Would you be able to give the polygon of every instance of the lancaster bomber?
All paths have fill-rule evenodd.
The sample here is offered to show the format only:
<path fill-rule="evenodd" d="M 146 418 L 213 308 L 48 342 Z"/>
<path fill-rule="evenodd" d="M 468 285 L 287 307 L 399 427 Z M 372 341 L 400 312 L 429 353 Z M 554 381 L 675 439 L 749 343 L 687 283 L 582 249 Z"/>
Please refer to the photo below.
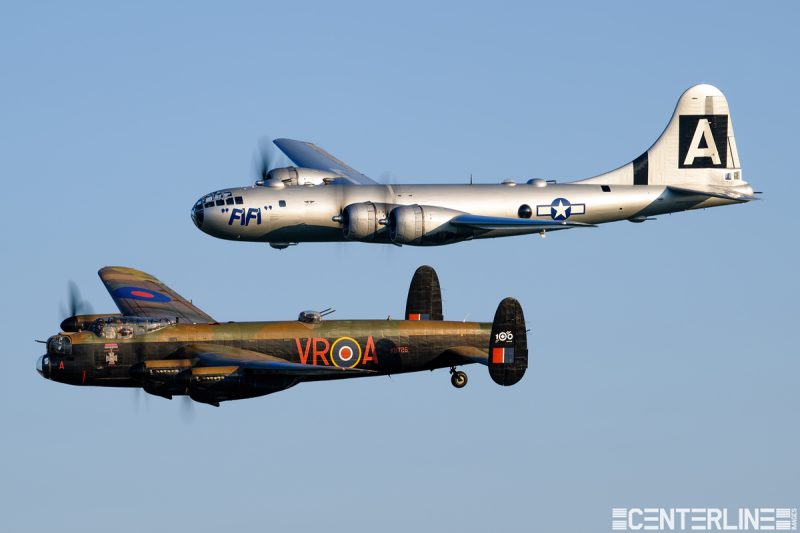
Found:
<path fill-rule="evenodd" d="M 107 314 L 74 314 L 61 323 L 61 332 L 46 340 L 47 352 L 37 360 L 37 371 L 46 379 L 79 386 L 140 387 L 148 393 L 170 399 L 177 395 L 188 395 L 192 400 L 216 406 L 224 401 L 256 397 L 281 391 L 303 382 L 366 377 L 449 368 L 453 387 L 462 388 L 467 384 L 467 375 L 456 367 L 477 362 L 487 366 L 492 380 L 503 386 L 516 384 L 526 372 L 528 357 L 525 321 L 520 304 L 513 298 L 506 298 L 499 304 L 492 323 L 455 322 L 443 320 L 441 291 L 437 274 L 431 267 L 423 266 L 416 270 L 411 282 L 403 320 L 329 320 L 324 317 L 331 311 L 302 311 L 296 321 L 272 322 L 218 322 L 149 274 L 131 268 L 106 266 L 98 273 L 121 313 Z"/>
<path fill-rule="evenodd" d="M 753 188 L 744 181 L 726 97 L 711 85 L 697 85 L 687 90 L 680 98 L 667 128 L 650 148 L 628 164 L 598 176 L 567 183 L 535 178 L 521 184 L 507 179 L 499 184 L 380 184 L 357 171 L 312 143 L 280 138 L 272 142 L 296 165 L 270 169 L 265 161 L 260 178 L 253 186 L 224 189 L 202 196 L 192 207 L 191 217 L 197 227 L 211 236 L 230 240 L 266 242 L 278 250 L 302 242 L 351 241 L 421 246 L 450 244 L 469 240 L 549 232 L 573 228 L 586 228 L 613 221 L 643 222 L 668 213 L 747 202 L 756 198 Z"/>

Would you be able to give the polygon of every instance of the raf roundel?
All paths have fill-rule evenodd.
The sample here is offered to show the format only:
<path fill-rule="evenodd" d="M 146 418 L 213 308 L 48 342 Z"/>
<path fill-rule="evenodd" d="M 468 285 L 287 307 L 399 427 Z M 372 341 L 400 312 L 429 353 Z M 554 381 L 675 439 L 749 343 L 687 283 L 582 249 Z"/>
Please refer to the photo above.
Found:
<path fill-rule="evenodd" d="M 360 361 L 362 353 L 361 347 L 355 339 L 348 337 L 342 337 L 333 342 L 330 351 L 331 361 L 335 366 L 345 368 L 351 368 L 356 366 Z"/>
<path fill-rule="evenodd" d="M 126 286 L 115 289 L 111 295 L 115 298 L 121 298 L 162 303 L 171 302 L 171 297 L 157 291 L 145 289 L 137 287 Z"/>

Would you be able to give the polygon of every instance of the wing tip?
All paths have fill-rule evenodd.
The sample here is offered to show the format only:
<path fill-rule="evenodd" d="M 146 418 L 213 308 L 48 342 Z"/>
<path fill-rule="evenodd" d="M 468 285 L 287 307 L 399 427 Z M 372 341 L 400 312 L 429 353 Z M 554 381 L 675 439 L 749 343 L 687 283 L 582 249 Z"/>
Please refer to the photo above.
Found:
<path fill-rule="evenodd" d="M 102 279 L 105 275 L 112 274 L 116 274 L 124 276 L 134 276 L 143 279 L 157 281 L 157 278 L 150 274 L 134 268 L 122 266 L 105 266 L 98 270 L 98 274 Z"/>

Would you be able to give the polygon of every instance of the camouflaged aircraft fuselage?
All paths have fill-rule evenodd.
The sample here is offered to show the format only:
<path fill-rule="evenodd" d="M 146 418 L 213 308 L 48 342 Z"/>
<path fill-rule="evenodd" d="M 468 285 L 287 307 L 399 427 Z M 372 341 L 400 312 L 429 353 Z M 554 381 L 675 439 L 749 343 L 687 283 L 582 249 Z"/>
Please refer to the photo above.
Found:
<path fill-rule="evenodd" d="M 333 320 L 310 324 L 297 321 L 194 324 L 172 324 L 146 334 L 129 338 L 106 338 L 92 331 L 62 333 L 57 337 L 69 339 L 68 353 L 58 353 L 56 337 L 48 343 L 47 377 L 55 381 L 77 385 L 140 387 L 139 381 L 131 376 L 131 367 L 147 361 L 182 360 L 182 351 L 198 344 L 239 348 L 301 364 L 370 370 L 379 374 L 390 374 L 449 367 L 464 363 L 462 355 L 470 352 L 483 357 L 488 352 L 491 323 L 389 320 Z M 294 381 L 310 381 L 375 375 L 342 373 L 334 376 L 309 376 Z M 334 352 L 346 341 L 355 350 L 345 361 Z"/>
<path fill-rule="evenodd" d="M 454 367 L 474 363 L 487 365 L 491 379 L 502 386 L 513 385 L 521 379 L 527 367 L 526 331 L 521 306 L 512 298 L 506 298 L 498 306 L 493 323 L 444 321 L 438 276 L 430 266 L 418 267 L 410 286 L 403 320 L 323 320 L 326 312 L 303 311 L 296 321 L 227 323 L 217 321 L 151 275 L 127 267 L 105 267 L 98 272 L 119 309 L 120 314 L 74 315 L 61 322 L 62 332 L 47 340 L 47 353 L 37 361 L 37 370 L 47 379 L 81 386 L 140 387 L 149 393 L 167 398 L 186 394 L 193 400 L 214 405 L 223 401 L 255 397 L 283 390 L 301 382 L 374 376 L 451 367 L 451 383 L 459 389 L 467 383 L 466 374 Z"/>

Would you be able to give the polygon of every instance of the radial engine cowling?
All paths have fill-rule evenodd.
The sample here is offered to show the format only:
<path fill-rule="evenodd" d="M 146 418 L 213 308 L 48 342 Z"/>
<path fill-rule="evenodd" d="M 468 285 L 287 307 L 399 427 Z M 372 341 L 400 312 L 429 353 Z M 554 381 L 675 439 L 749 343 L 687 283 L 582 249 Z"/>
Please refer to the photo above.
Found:
<path fill-rule="evenodd" d="M 377 238 L 382 236 L 384 241 L 387 237 L 388 229 L 379 222 L 387 217 L 387 206 L 384 204 L 376 204 L 372 202 L 363 202 L 349 205 L 342 211 L 341 220 L 343 228 L 343 235 L 345 239 L 356 241 L 373 242 Z"/>
<path fill-rule="evenodd" d="M 280 188 L 286 186 L 321 185 L 326 182 L 335 180 L 338 176 L 331 172 L 305 168 L 299 168 L 291 166 L 271 169 L 263 183 L 264 186 Z"/>
<path fill-rule="evenodd" d="M 464 213 L 460 211 L 434 206 L 407 205 L 394 208 L 388 216 L 389 236 L 392 243 L 403 245 L 442 245 L 461 241 L 471 237 L 471 234 L 449 223 L 451 219 Z"/>

